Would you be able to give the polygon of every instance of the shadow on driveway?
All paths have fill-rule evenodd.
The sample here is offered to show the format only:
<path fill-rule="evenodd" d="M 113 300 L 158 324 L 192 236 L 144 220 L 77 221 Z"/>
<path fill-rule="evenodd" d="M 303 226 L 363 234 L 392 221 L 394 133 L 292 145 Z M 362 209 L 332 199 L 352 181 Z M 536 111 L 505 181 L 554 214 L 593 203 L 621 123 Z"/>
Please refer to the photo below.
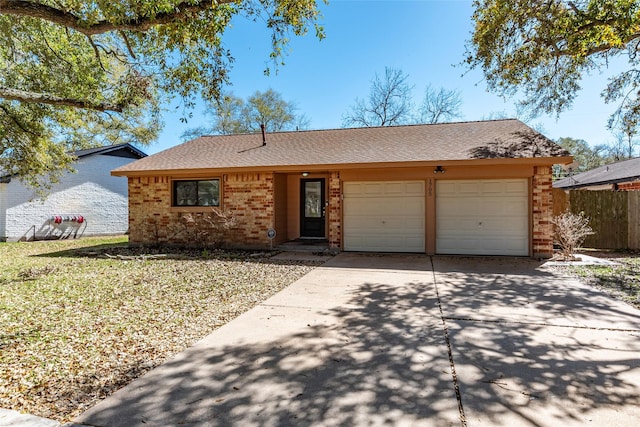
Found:
<path fill-rule="evenodd" d="M 635 425 L 640 415 L 639 312 L 526 259 L 507 258 L 459 258 L 416 256 L 375 256 L 342 253 L 280 293 L 211 334 L 207 338 L 89 410 L 76 421 L 94 426 L 217 425 L 269 426 L 299 425 L 506 425 Z M 456 385 L 462 399 L 456 397 Z"/>
<path fill-rule="evenodd" d="M 458 258 L 434 257 L 436 282 L 443 306 L 443 313 L 449 332 L 467 425 L 541 426 L 568 425 L 605 425 L 628 426 L 636 425 L 640 416 L 640 312 L 625 304 L 611 299 L 604 294 L 528 259 L 498 258 Z"/>

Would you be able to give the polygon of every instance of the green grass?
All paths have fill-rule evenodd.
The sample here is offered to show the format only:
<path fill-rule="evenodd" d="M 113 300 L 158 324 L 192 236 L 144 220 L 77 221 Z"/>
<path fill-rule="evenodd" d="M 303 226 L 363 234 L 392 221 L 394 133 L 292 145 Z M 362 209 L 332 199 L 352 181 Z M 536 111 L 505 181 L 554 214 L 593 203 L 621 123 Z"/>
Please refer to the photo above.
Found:
<path fill-rule="evenodd" d="M 636 256 L 624 256 L 611 259 L 620 265 L 608 266 L 576 266 L 571 268 L 574 273 L 583 278 L 590 284 L 595 286 L 609 293 L 613 296 L 626 302 L 640 309 L 640 257 Z"/>
<path fill-rule="evenodd" d="M 312 269 L 312 265 L 276 263 L 267 258 L 223 257 L 201 252 L 171 255 L 164 260 L 133 256 L 109 259 L 106 254 L 137 254 L 141 251 L 128 252 L 126 237 L 62 241 L 0 244 L 0 407 L 65 421 L 70 420 L 98 401 L 284 287 Z"/>

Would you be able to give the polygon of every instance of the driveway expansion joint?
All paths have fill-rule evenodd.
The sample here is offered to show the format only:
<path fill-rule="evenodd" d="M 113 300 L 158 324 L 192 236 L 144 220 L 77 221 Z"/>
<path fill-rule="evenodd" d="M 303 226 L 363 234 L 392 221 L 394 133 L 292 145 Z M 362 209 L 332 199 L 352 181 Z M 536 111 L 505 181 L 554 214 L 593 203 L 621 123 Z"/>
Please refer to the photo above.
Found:
<path fill-rule="evenodd" d="M 433 256 L 430 256 L 431 266 L 431 270 L 433 277 L 434 288 L 443 328 L 443 333 L 448 353 L 452 378 L 457 401 L 458 403 L 459 414 L 462 427 L 467 427 L 466 416 L 465 416 L 461 393 L 458 381 L 450 338 L 448 332 L 447 319 L 444 315 L 442 303 L 437 284 L 437 280 L 433 260 Z"/>

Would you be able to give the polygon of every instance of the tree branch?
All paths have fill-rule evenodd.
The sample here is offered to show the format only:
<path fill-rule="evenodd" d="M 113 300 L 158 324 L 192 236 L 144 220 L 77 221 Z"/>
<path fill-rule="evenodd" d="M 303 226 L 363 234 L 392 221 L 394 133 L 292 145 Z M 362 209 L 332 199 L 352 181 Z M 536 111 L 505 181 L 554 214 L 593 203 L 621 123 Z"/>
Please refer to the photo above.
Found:
<path fill-rule="evenodd" d="M 45 93 L 38 93 L 3 87 L 0 87 L 0 98 L 11 100 L 26 102 L 47 104 L 51 105 L 66 106 L 94 110 L 103 112 L 107 111 L 122 112 L 124 108 L 120 105 L 100 102 L 96 103 L 91 101 L 69 98 L 65 98 Z"/>
<path fill-rule="evenodd" d="M 619 49 L 621 47 L 610 44 L 601 44 L 603 45 L 595 46 L 586 50 L 581 56 L 587 57 L 597 53 L 601 53 L 613 49 Z M 568 56 L 572 56 L 576 53 L 569 49 L 565 49 L 563 50 L 558 50 L 552 55 L 556 57 Z M 636 39 L 640 38 L 640 33 L 634 33 L 621 42 L 625 46 L 626 46 Z"/>
<path fill-rule="evenodd" d="M 27 133 L 33 136 L 40 136 L 34 132 L 30 129 L 24 124 L 10 111 L 5 106 L 0 104 L 0 110 L 2 110 L 13 122 L 21 130 L 25 133 Z"/>
<path fill-rule="evenodd" d="M 102 62 L 99 51 L 97 46 L 94 42 L 91 36 L 86 36 L 90 44 L 94 51 L 94 54 L 100 66 L 103 71 L 107 72 L 107 71 Z"/>
<path fill-rule="evenodd" d="M 136 56 L 135 52 L 133 50 L 129 40 L 125 32 L 121 30 L 119 30 L 119 32 L 121 36 L 124 41 L 126 46 L 129 53 L 133 59 L 137 59 Z"/>
<path fill-rule="evenodd" d="M 92 24 L 84 23 L 82 18 L 73 14 L 48 5 L 24 0 L 0 0 L 0 14 L 22 17 L 30 17 L 42 19 L 61 26 L 73 29 L 83 34 L 90 36 L 118 30 L 124 31 L 143 32 L 154 26 L 166 24 L 188 18 L 194 14 L 213 8 L 217 5 L 232 3 L 236 0 L 218 0 L 213 2 L 209 0 L 203 0 L 196 3 L 184 1 L 176 5 L 173 10 L 159 13 L 153 17 L 143 16 L 137 16 L 117 24 L 104 19 Z"/>

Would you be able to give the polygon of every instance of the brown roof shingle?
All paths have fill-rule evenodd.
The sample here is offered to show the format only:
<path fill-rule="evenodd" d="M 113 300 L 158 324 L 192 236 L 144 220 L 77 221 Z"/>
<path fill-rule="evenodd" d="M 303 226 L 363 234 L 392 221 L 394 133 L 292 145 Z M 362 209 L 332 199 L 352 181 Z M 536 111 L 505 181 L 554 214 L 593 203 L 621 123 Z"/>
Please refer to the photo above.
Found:
<path fill-rule="evenodd" d="M 266 145 L 262 146 L 262 134 L 203 136 L 121 167 L 112 172 L 119 175 L 133 175 L 137 173 L 201 169 L 228 169 L 254 167 L 274 168 L 288 166 L 361 164 L 485 159 L 490 158 L 519 158 L 567 156 L 569 154 L 547 138 L 515 119 L 505 120 L 418 125 L 266 133 Z"/>

